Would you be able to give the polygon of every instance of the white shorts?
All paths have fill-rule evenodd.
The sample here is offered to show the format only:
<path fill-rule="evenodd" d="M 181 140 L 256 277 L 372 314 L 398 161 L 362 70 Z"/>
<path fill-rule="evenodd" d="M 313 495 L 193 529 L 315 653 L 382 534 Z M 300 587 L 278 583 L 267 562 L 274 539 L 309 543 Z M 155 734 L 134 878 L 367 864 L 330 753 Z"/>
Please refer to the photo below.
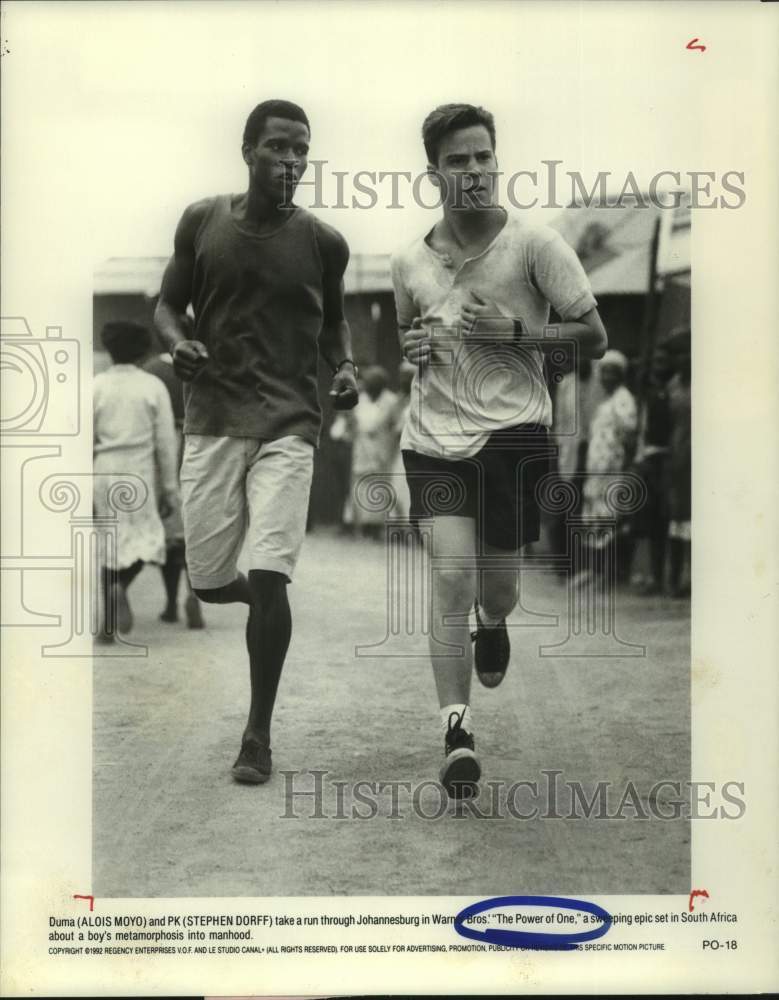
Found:
<path fill-rule="evenodd" d="M 192 587 L 198 589 L 213 589 L 227 585 L 236 578 L 238 559 L 245 542 L 249 568 L 276 571 L 291 580 L 305 533 L 313 468 L 313 445 L 297 436 L 287 436 L 271 442 L 263 442 L 254 438 L 222 437 L 188 434 L 185 443 L 181 475 L 182 505 L 186 546 L 186 560 Z"/>

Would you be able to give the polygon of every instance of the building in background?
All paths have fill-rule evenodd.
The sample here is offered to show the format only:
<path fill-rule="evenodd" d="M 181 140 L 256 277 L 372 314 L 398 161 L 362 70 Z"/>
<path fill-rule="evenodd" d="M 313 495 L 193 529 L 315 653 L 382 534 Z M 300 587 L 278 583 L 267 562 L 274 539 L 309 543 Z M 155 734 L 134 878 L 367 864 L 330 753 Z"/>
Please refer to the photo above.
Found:
<path fill-rule="evenodd" d="M 96 373 L 103 370 L 109 362 L 100 342 L 100 332 L 107 321 L 124 320 L 139 322 L 153 330 L 153 315 L 159 292 L 162 275 L 168 261 L 168 257 L 133 257 L 129 258 L 111 258 L 95 270 L 93 284 L 93 345 L 94 367 Z"/>
<path fill-rule="evenodd" d="M 355 357 L 361 365 L 380 364 L 394 376 L 399 360 L 389 254 L 353 254 L 345 276 L 346 312 L 352 331 Z M 102 353 L 99 334 L 106 321 L 119 319 L 133 320 L 153 328 L 153 315 L 159 292 L 162 275 L 168 261 L 167 257 L 108 258 L 95 272 L 93 294 L 93 347 L 96 353 Z M 95 362 L 100 367 L 102 358 Z"/>
<path fill-rule="evenodd" d="M 551 223 L 576 251 L 587 273 L 609 336 L 609 345 L 621 351 L 634 362 L 647 357 L 654 343 L 662 339 L 676 326 L 690 322 L 691 282 L 690 208 L 687 196 L 682 194 L 679 207 L 663 209 L 651 204 L 644 206 L 637 204 L 620 207 L 571 207 L 558 216 Z"/>
<path fill-rule="evenodd" d="M 649 290 L 653 245 L 660 209 L 635 207 L 622 208 L 574 207 L 566 210 L 551 223 L 576 251 L 587 274 L 598 303 L 599 311 L 609 335 L 609 345 L 621 351 L 631 359 L 642 355 L 643 333 L 647 320 L 647 294 Z"/>
<path fill-rule="evenodd" d="M 653 290 L 656 306 L 651 326 L 654 342 L 661 342 L 674 327 L 691 324 L 691 210 L 688 197 L 684 196 L 678 208 L 663 211 L 659 226 Z"/>

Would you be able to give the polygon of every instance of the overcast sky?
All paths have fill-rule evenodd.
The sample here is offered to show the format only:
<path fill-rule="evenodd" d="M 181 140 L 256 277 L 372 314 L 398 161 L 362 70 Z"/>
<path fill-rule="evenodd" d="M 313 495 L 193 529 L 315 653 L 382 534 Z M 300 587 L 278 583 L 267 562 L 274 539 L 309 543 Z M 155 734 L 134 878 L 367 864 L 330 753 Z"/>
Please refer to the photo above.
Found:
<path fill-rule="evenodd" d="M 499 167 L 506 172 L 537 169 L 544 158 L 562 160 L 561 171 L 578 170 L 592 180 L 600 169 L 612 171 L 619 180 L 631 169 L 644 181 L 659 169 L 729 169 L 738 164 L 699 162 L 700 125 L 695 95 L 706 86 L 705 56 L 684 49 L 694 30 L 694 4 L 643 5 L 543 3 L 320 3 L 11 4 L 4 29 L 14 59 L 28 59 L 35 68 L 35 87 L 25 97 L 24 121 L 16 117 L 6 130 L 6 148 L 17 138 L 41 151 L 26 167 L 36 185 L 60 185 L 63 197 L 81 199 L 94 264 L 110 256 L 168 254 L 177 217 L 189 202 L 204 195 L 244 189 L 246 178 L 239 145 L 245 117 L 257 101 L 281 96 L 301 103 L 312 121 L 312 158 L 329 161 L 327 170 L 422 171 L 426 163 L 419 135 L 423 116 L 438 103 L 457 99 L 485 105 L 497 118 Z M 388 210 L 389 188 L 383 183 L 378 207 L 368 210 L 320 209 L 321 216 L 344 232 L 354 251 L 390 252 L 431 224 L 434 213 L 412 206 L 408 186 L 401 187 L 404 210 Z M 312 201 L 309 189 L 297 198 L 302 205 Z M 532 212 L 545 222 L 555 212 Z M 325 201 L 336 198 L 332 180 Z M 750 127 L 734 120 L 728 128 Z"/>

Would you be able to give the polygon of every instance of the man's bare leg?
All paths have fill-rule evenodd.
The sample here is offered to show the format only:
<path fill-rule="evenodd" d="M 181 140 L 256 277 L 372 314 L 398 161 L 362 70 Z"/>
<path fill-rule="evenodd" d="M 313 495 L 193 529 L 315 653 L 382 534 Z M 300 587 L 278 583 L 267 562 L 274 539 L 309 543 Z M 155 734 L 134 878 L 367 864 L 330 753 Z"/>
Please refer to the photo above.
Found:
<path fill-rule="evenodd" d="M 445 740 L 446 758 L 440 774 L 441 781 L 451 797 L 468 797 L 474 794 L 480 773 L 480 766 L 473 749 L 470 695 L 472 666 L 471 643 L 468 618 L 476 593 L 475 528 L 473 519 L 462 517 L 437 517 L 433 525 L 430 556 L 432 569 L 431 626 L 429 645 Z"/>
<path fill-rule="evenodd" d="M 253 597 L 246 628 L 247 646 L 250 661 L 251 701 L 249 714 L 243 739 L 255 741 L 269 747 L 272 714 L 281 673 L 291 637 L 291 615 L 287 593 L 287 578 L 283 574 L 265 570 L 252 570 L 249 574 L 249 586 Z"/>
<path fill-rule="evenodd" d="M 472 663 L 468 615 L 473 603 L 476 591 L 475 561 L 469 566 L 463 566 L 463 559 L 475 556 L 474 520 L 463 517 L 442 517 L 435 520 L 432 535 L 430 556 L 432 568 L 432 609 L 429 645 L 440 708 L 454 704 L 469 704 Z"/>
<path fill-rule="evenodd" d="M 496 687 L 501 683 L 507 668 L 510 655 L 510 646 L 505 621 L 517 605 L 519 593 L 519 555 L 484 544 L 485 559 L 477 559 L 478 571 L 478 600 L 476 646 L 475 654 L 477 671 L 480 680 L 487 687 Z M 495 567 L 496 556 L 507 565 Z"/>
<path fill-rule="evenodd" d="M 250 607 L 246 627 L 246 644 L 249 657 L 251 692 L 251 700 L 248 720 L 243 734 L 241 752 L 232 769 L 233 776 L 239 782 L 257 784 L 267 782 L 271 772 L 270 727 L 279 682 L 291 635 L 291 617 L 287 594 L 287 578 L 283 574 L 265 570 L 250 570 L 248 579 L 242 574 L 225 587 L 209 590 L 196 589 L 195 594 L 206 603 L 246 603 Z"/>

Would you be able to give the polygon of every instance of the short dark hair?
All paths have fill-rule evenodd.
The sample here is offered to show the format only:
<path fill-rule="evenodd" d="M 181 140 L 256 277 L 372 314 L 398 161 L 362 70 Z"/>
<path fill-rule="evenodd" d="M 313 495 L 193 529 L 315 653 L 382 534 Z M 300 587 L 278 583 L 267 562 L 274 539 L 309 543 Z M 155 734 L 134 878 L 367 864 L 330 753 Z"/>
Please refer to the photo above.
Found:
<path fill-rule="evenodd" d="M 496 147 L 495 125 L 493 115 L 483 107 L 460 103 L 454 103 L 438 106 L 426 117 L 422 127 L 422 138 L 429 163 L 437 165 L 440 146 L 444 137 L 454 131 L 476 125 L 484 126 L 489 134 L 493 151 Z"/>
<path fill-rule="evenodd" d="M 310 124 L 306 114 L 301 107 L 289 101 L 277 99 L 263 101 L 255 107 L 247 119 L 243 135 L 243 144 L 254 146 L 262 133 L 267 119 L 271 117 L 277 117 L 299 122 L 305 125 L 310 132 Z"/>
<path fill-rule="evenodd" d="M 121 321 L 108 321 L 103 327 L 101 333 L 101 341 L 115 363 L 133 363 L 139 360 L 147 354 L 151 346 L 151 335 L 149 330 L 139 322 Z"/>

